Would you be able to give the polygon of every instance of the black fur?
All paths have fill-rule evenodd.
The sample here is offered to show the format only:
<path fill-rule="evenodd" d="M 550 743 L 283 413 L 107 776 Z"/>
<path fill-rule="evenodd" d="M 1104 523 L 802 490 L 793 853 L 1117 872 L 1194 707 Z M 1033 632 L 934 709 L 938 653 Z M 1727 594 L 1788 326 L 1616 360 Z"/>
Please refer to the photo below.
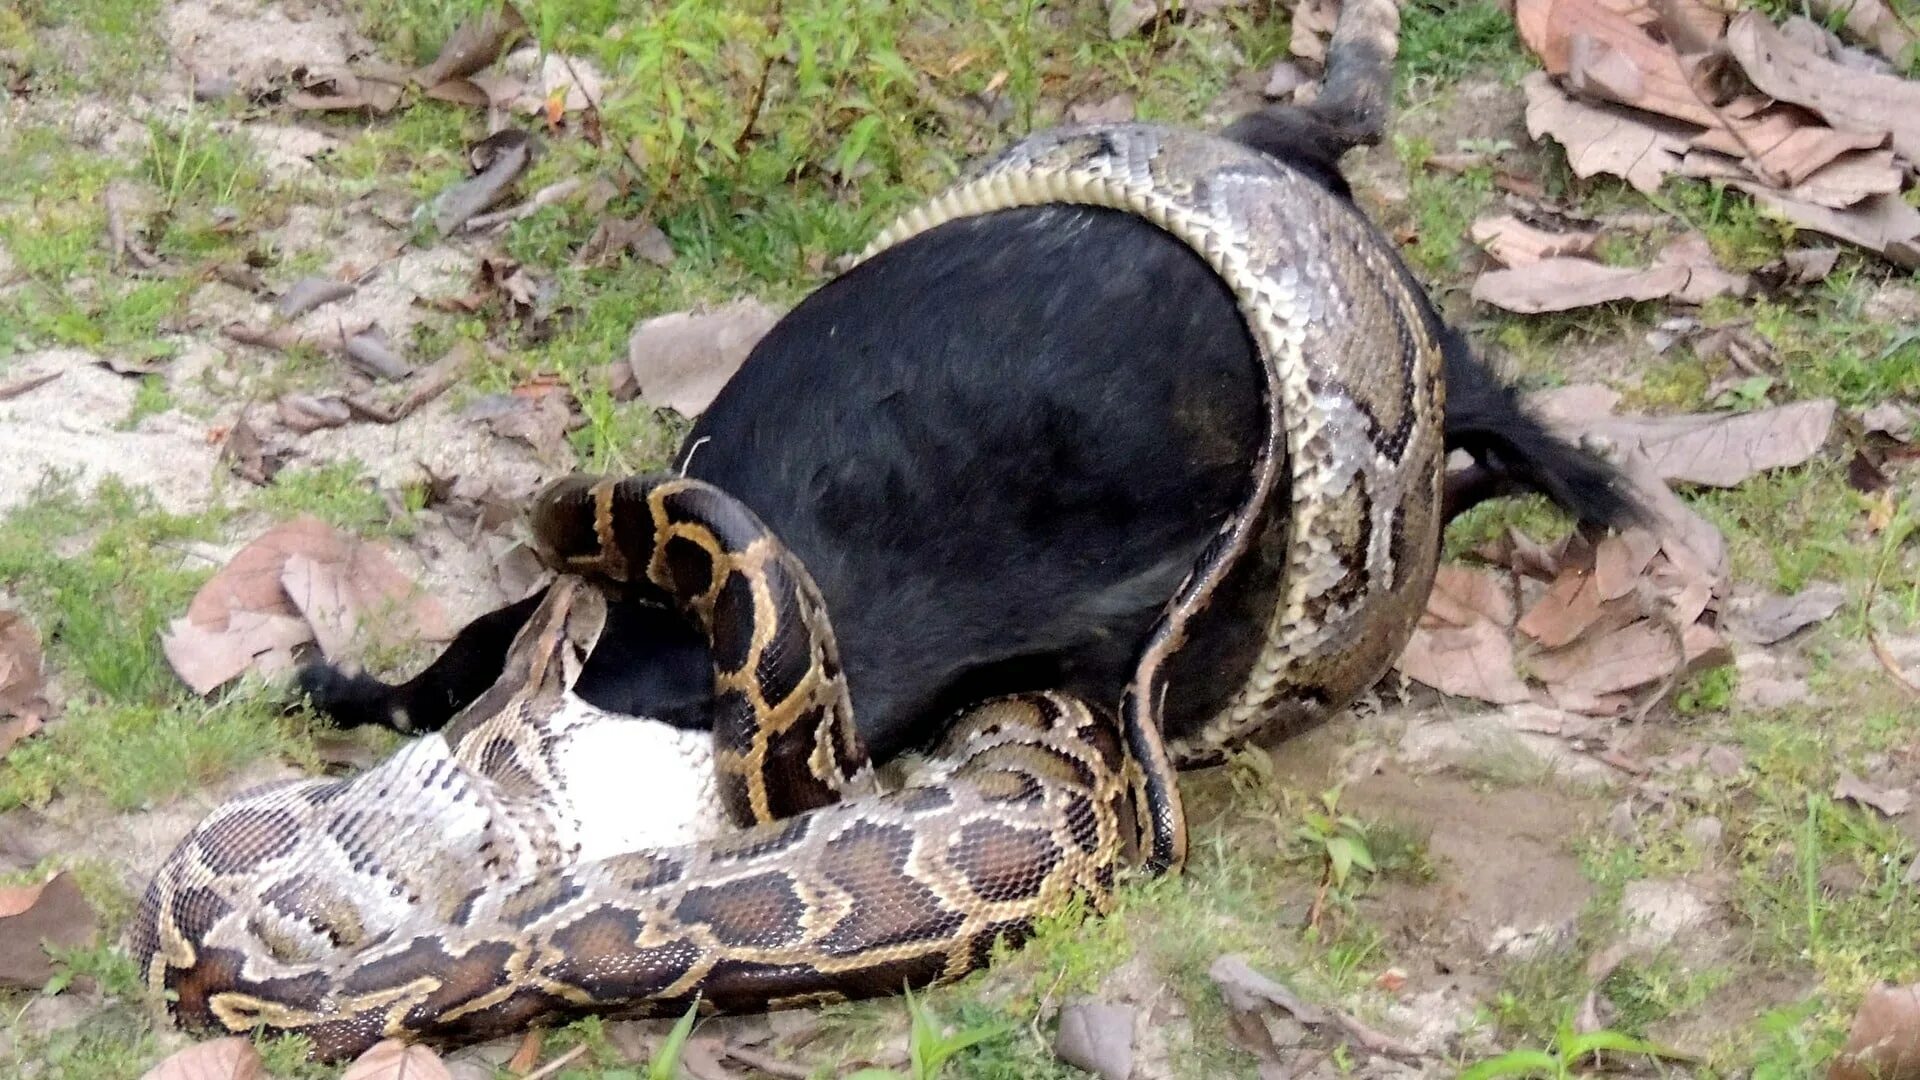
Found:
<path fill-rule="evenodd" d="M 681 456 L 687 471 L 742 498 L 802 557 L 820 586 L 840 642 L 860 730 L 880 760 L 927 739 L 953 709 L 995 693 L 1052 686 L 1115 702 L 1151 623 L 1244 490 L 1246 458 L 1260 428 L 1256 355 L 1228 289 L 1185 245 L 1136 217 L 1101 209 L 1055 207 L 1006 211 L 951 223 L 885 253 L 814 292 L 772 330 L 692 431 Z M 1495 482 L 1480 492 L 1535 489 L 1599 525 L 1619 520 L 1625 506 L 1603 464 L 1545 433 L 1455 335 L 1448 338 L 1448 445 L 1469 450 Z M 498 675 L 507 645 L 538 597 L 482 617 L 419 677 L 395 687 L 319 666 L 302 677 L 317 706 L 343 723 L 403 723 L 411 731 L 437 728 Z M 700 725 L 709 672 L 701 645 L 660 611 L 619 606 L 577 689 L 601 707 Z M 1307 113 L 1269 110 L 1238 123 L 1228 132 L 1347 193 L 1336 164 L 1341 139 Z M 1245 656 L 1260 626 L 1248 618 L 1209 639 L 1209 656 Z M 1177 691 L 1167 703 L 1168 729 L 1179 732 L 1205 713 L 1210 693 Z"/>

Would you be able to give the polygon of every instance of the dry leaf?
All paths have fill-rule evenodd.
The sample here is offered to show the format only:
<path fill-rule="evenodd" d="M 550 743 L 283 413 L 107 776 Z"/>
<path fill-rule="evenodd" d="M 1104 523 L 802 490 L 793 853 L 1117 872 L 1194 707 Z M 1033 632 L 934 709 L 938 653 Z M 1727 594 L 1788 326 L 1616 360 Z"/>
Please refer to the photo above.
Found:
<path fill-rule="evenodd" d="M 462 413 L 463 417 L 481 420 L 496 436 L 519 439 L 530 445 L 539 457 L 549 462 L 570 462 L 572 454 L 565 439 L 573 418 L 566 393 L 557 390 L 536 394 L 496 395 L 479 400 Z"/>
<path fill-rule="evenodd" d="M 511 2 L 495 6 L 489 5 L 475 17 L 460 24 L 444 43 L 438 56 L 415 74 L 415 79 L 422 85 L 432 87 L 444 81 L 474 75 L 494 62 L 510 42 L 526 30 L 526 23 Z"/>
<path fill-rule="evenodd" d="M 1597 574 L 1590 569 L 1563 565 L 1561 573 L 1517 625 L 1518 629 L 1546 648 L 1558 648 L 1573 642 L 1601 617 L 1606 599 L 1601 596 Z"/>
<path fill-rule="evenodd" d="M 1734 639 L 1757 645 L 1769 645 L 1785 639 L 1807 627 L 1831 617 L 1845 601 L 1846 593 L 1843 587 L 1834 583 L 1816 583 L 1789 597 L 1770 595 L 1752 601 L 1730 605 L 1725 623 L 1728 634 Z"/>
<path fill-rule="evenodd" d="M 1920 85 L 1901 78 L 1849 69 L 1786 37 L 1767 17 L 1755 12 L 1742 12 L 1730 25 L 1726 40 L 1728 50 L 1755 86 L 1771 97 L 1807 107 L 1838 129 L 1855 132 L 1891 134 L 1894 149 L 1909 161 L 1920 160 Z"/>
<path fill-rule="evenodd" d="M 498 202 L 532 160 L 532 140 L 524 131 L 508 128 L 475 146 L 473 152 L 491 154 L 487 164 L 474 176 L 444 191 L 430 202 L 427 209 L 437 230 L 443 235 L 451 234 L 468 220 Z"/>
<path fill-rule="evenodd" d="M 1847 163 L 1845 185 L 1836 177 L 1828 177 L 1823 188 L 1859 188 L 1862 193 L 1853 200 L 1888 190 L 1882 171 L 1893 169 L 1891 151 L 1871 156 L 1855 153 L 1880 150 L 1888 141 L 1884 132 L 1846 132 L 1809 122 L 1797 110 L 1775 109 L 1755 119 L 1739 121 L 1734 127 L 1705 131 L 1693 140 L 1692 146 L 1737 160 L 1741 168 L 1734 171 L 1732 178 L 1755 179 L 1775 187 L 1792 188 L 1841 162 Z M 1897 190 L 1898 171 L 1891 176 Z"/>
<path fill-rule="evenodd" d="M 231 1036 L 191 1045 L 171 1055 L 142 1076 L 142 1080 L 266 1080 L 264 1062 L 250 1040 L 240 1036 Z"/>
<path fill-rule="evenodd" d="M 1561 691 L 1597 696 L 1620 693 L 1655 683 L 1721 646 L 1718 634 L 1711 628 L 1696 623 L 1685 627 L 1677 644 L 1670 628 L 1658 620 L 1644 619 L 1599 636 L 1585 638 L 1565 648 L 1533 657 L 1529 664 L 1532 672 L 1558 696 Z"/>
<path fill-rule="evenodd" d="M 1510 586 L 1504 576 L 1487 571 L 1444 562 L 1439 568 L 1427 602 L 1426 613 L 1429 619 L 1456 626 L 1464 626 L 1483 619 L 1502 627 L 1513 624 L 1515 614 Z"/>
<path fill-rule="evenodd" d="M 280 319 L 294 319 L 327 303 L 351 296 L 355 290 L 353 285 L 336 279 L 320 277 L 307 277 L 301 279 L 288 288 L 276 306 L 276 313 Z"/>
<path fill-rule="evenodd" d="M 559 102 L 559 112 L 575 112 L 593 107 L 604 98 L 603 90 L 604 78 L 592 62 L 582 57 L 549 52 L 545 58 L 542 69 L 543 99 L 549 102 Z"/>
<path fill-rule="evenodd" d="M 1757 202 L 1776 211 L 1797 227 L 1856 244 L 1881 254 L 1900 267 L 1910 269 L 1920 267 L 1920 212 L 1896 195 L 1873 195 L 1844 211 L 1791 197 L 1752 183 L 1735 183 L 1737 187 L 1753 196 Z"/>
<path fill-rule="evenodd" d="M 343 68 L 320 68 L 309 72 L 303 83 L 303 89 L 289 94 L 286 100 L 292 108 L 309 111 L 368 111 L 378 114 L 389 113 L 399 104 L 403 89 L 402 83 L 380 73 L 356 72 Z"/>
<path fill-rule="evenodd" d="M 1837 407 L 1832 399 L 1819 399 L 1737 414 L 1699 414 L 1665 417 L 1606 417 L 1586 426 L 1585 431 L 1604 436 L 1620 444 L 1636 444 L 1646 452 L 1660 478 L 1669 481 L 1730 489 L 1762 472 L 1804 464 L 1827 441 Z"/>
<path fill-rule="evenodd" d="M 339 1080 L 453 1080 L 451 1072 L 436 1053 L 425 1045 L 405 1043 L 395 1039 L 387 1039 L 371 1047 L 343 1072 Z"/>
<path fill-rule="evenodd" d="M 1869 784 L 1849 772 L 1843 772 L 1832 793 L 1832 797 L 1838 800 L 1850 801 L 1872 808 L 1889 817 L 1896 817 L 1906 812 L 1912 802 L 1912 792 L 1900 789 L 1888 789 Z"/>
<path fill-rule="evenodd" d="M 99 917 L 68 874 L 59 872 L 38 885 L 0 886 L 0 988 L 39 990 L 55 975 L 55 967 L 45 948 L 48 943 L 65 948 L 78 948 L 95 939 L 100 927 Z"/>
<path fill-rule="evenodd" d="M 234 474 L 256 485 L 267 485 L 285 465 L 288 455 L 285 451 L 272 446 L 244 414 L 236 421 L 228 432 L 220 455 Z"/>
<path fill-rule="evenodd" d="M 1564 147 L 1571 170 L 1582 179 L 1602 174 L 1618 176 L 1645 194 L 1657 191 L 1668 174 L 1676 170 L 1697 128 L 1612 104 L 1579 102 L 1570 96 L 1546 73 L 1532 72 L 1522 82 L 1527 98 L 1526 122 L 1531 138 L 1551 137 Z"/>
<path fill-rule="evenodd" d="M 612 218 L 602 220 L 593 233 L 576 254 L 573 261 L 576 266 L 612 265 L 625 252 L 664 268 L 673 264 L 676 256 L 670 240 L 658 226 L 644 218 Z"/>
<path fill-rule="evenodd" d="M 405 632 L 429 641 L 446 641 L 452 636 L 439 601 L 417 589 L 377 545 L 351 538 L 315 518 L 304 517 L 271 529 L 246 547 L 199 590 L 184 617 L 174 620 L 162 643 L 167 658 L 185 683 L 202 695 L 253 668 L 270 675 L 292 668 L 292 649 L 314 639 L 314 630 L 283 583 L 288 562 L 297 556 L 335 567 L 350 584 L 357 611 L 393 612 Z"/>
<path fill-rule="evenodd" d="M 1067 1004 L 1060 1010 L 1053 1052 L 1061 1061 L 1106 1080 L 1127 1080 L 1132 1075 L 1136 1009 L 1131 1006 L 1089 1002 Z"/>
<path fill-rule="evenodd" d="M 1473 241 L 1486 249 L 1491 256 L 1507 267 L 1519 267 L 1537 263 L 1544 259 L 1562 256 L 1580 256 L 1592 254 L 1599 237 L 1594 232 L 1551 233 L 1527 224 L 1510 214 L 1479 219 L 1473 224 L 1470 235 Z"/>
<path fill-rule="evenodd" d="M 297 433 L 304 434 L 321 429 L 343 426 L 351 420 L 351 411 L 345 401 L 337 397 L 318 397 L 306 394 L 290 393 L 281 397 L 276 404 L 277 417 L 282 425 Z"/>
<path fill-rule="evenodd" d="M 1563 257 L 1545 259 L 1519 269 L 1498 269 L 1482 274 L 1472 286 L 1472 299 L 1517 313 L 1532 314 L 1570 310 L 1618 301 L 1646 301 L 1671 297 L 1686 286 L 1691 275 L 1685 266 L 1661 265 L 1646 268 L 1614 267 L 1585 259 Z"/>
<path fill-rule="evenodd" d="M 1920 424 L 1920 410 L 1898 401 L 1884 401 L 1861 412 L 1859 419 L 1863 434 L 1881 433 L 1896 441 L 1905 442 L 1911 440 Z"/>
<path fill-rule="evenodd" d="M 1902 61 L 1907 51 L 1915 42 L 1915 36 L 1883 0 L 1813 0 L 1810 6 L 1814 14 L 1825 20 L 1835 11 L 1844 12 L 1844 28 L 1849 36 L 1871 46 L 1887 59 L 1896 62 Z"/>
<path fill-rule="evenodd" d="M 1505 630 L 1483 619 L 1466 626 L 1417 627 L 1394 667 L 1408 677 L 1447 694 L 1504 705 L 1532 700 L 1532 695 L 1515 670 L 1513 648 Z"/>
<path fill-rule="evenodd" d="M 17 740 L 32 732 L 25 728 L 30 720 L 35 731 L 51 710 L 44 694 L 43 655 L 38 635 L 26 618 L 17 612 L 0 610 L 0 719 L 14 718 L 22 722 L 9 739 L 6 726 L 0 726 L 0 757 Z"/>
<path fill-rule="evenodd" d="M 781 311 L 752 298 L 732 301 L 708 312 L 681 312 L 643 320 L 631 333 L 628 345 L 628 362 L 640 396 L 656 407 L 670 408 L 691 419 L 701 414 L 746 359 L 755 345 L 780 320 Z"/>
<path fill-rule="evenodd" d="M 1827 1080 L 1913 1080 L 1920 1075 L 1920 985 L 1900 987 L 1881 985 L 1866 994 L 1858 1010 L 1846 1043 L 1831 1065 Z"/>
<path fill-rule="evenodd" d="M 1591 0 L 1518 0 L 1515 18 L 1524 43 L 1540 58 L 1548 74 L 1564 77 L 1573 91 L 1710 128 L 1721 126 L 1715 110 L 1694 91 L 1691 70 L 1672 46 L 1652 37 L 1640 20 Z"/>
<path fill-rule="evenodd" d="M 1645 452 L 1636 445 L 1622 452 L 1619 468 L 1635 497 L 1651 519 L 1649 527 L 1661 541 L 1661 550 L 1684 577 L 1708 583 L 1716 593 L 1723 589 L 1729 577 L 1729 563 L 1725 539 L 1718 529 L 1674 495 Z"/>
<path fill-rule="evenodd" d="M 13 747 L 26 738 L 36 734 L 44 728 L 44 721 L 34 716 L 0 719 L 0 760 L 3 760 Z"/>
<path fill-rule="evenodd" d="M 342 339 L 342 351 L 354 365 L 375 378 L 396 381 L 406 378 L 412 371 L 411 365 L 394 351 L 384 331 L 375 325 Z"/>

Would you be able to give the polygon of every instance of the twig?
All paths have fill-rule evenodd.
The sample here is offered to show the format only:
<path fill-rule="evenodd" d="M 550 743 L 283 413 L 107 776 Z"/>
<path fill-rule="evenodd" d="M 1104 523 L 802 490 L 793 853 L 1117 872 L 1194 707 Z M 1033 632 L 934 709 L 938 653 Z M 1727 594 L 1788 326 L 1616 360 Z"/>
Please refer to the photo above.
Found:
<path fill-rule="evenodd" d="M 562 180 L 544 187 L 519 204 L 505 209 L 475 216 L 467 220 L 462 227 L 463 231 L 476 232 L 524 219 L 544 208 L 570 196 L 581 187 L 582 181 L 578 177 Z"/>
<path fill-rule="evenodd" d="M 1868 642 L 1876 658 L 1894 681 L 1912 695 L 1920 696 L 1920 685 L 1907 676 L 1895 658 L 1880 639 L 1871 619 L 1872 607 L 1878 593 L 1890 553 L 1898 545 L 1883 545 L 1883 553 L 1876 565 L 1876 569 L 1862 606 L 1862 617 Z"/>
<path fill-rule="evenodd" d="M 559 1057 L 527 1075 L 523 1080 L 542 1080 L 557 1073 L 562 1069 L 585 1054 L 589 1046 L 584 1043 L 576 1046 Z"/>
<path fill-rule="evenodd" d="M 1648 613 L 1648 618 L 1657 621 L 1667 631 L 1676 659 L 1658 688 L 1644 699 L 1636 709 L 1629 722 L 1631 726 L 1638 727 L 1656 704 L 1667 696 L 1676 686 L 1687 666 L 1684 633 L 1670 613 L 1657 607 Z"/>
<path fill-rule="evenodd" d="M 756 83 L 751 93 L 746 110 L 746 122 L 733 144 L 733 152 L 737 156 L 744 154 L 754 135 L 757 122 L 763 108 L 772 70 L 776 61 L 777 51 L 770 47 L 766 55 Z M 771 13 L 773 28 L 770 36 L 776 43 L 782 27 L 783 0 L 775 0 Z"/>
<path fill-rule="evenodd" d="M 43 374 L 33 375 L 9 384 L 0 384 L 0 402 L 24 395 L 41 386 L 61 377 L 63 371 L 56 371 Z"/>

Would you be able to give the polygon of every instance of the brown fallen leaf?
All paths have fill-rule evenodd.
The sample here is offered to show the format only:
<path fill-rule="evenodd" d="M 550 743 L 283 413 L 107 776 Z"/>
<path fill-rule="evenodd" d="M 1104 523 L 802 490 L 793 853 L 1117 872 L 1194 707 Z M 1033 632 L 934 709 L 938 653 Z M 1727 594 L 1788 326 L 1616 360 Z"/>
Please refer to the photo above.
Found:
<path fill-rule="evenodd" d="M 1906 812 L 1912 804 L 1913 796 L 1910 791 L 1899 789 L 1889 789 L 1870 784 L 1849 772 L 1843 772 L 1832 793 L 1832 797 L 1838 800 L 1849 801 L 1874 809 L 1889 817 L 1897 817 Z"/>
<path fill-rule="evenodd" d="M 234 474 L 256 485 L 268 485 L 285 465 L 289 455 L 285 450 L 272 446 L 244 414 L 228 430 L 220 456 Z"/>
<path fill-rule="evenodd" d="M 1824 445 L 1831 431 L 1837 404 L 1830 399 L 1817 399 L 1743 413 L 1718 413 L 1652 417 L 1590 412 L 1580 419 L 1558 421 L 1554 425 L 1570 437 L 1600 436 L 1618 445 L 1640 447 L 1657 477 L 1664 481 L 1725 488 L 1735 487 L 1761 472 L 1803 464 Z"/>
<path fill-rule="evenodd" d="M 1620 301 L 1647 301 L 1671 297 L 1686 287 L 1691 275 L 1686 266 L 1660 265 L 1645 268 L 1617 267 L 1582 258 L 1552 257 L 1518 268 L 1497 269 L 1480 275 L 1470 291 L 1474 300 L 1523 315 L 1565 311 Z"/>
<path fill-rule="evenodd" d="M 496 436 L 521 440 L 531 446 L 539 457 L 551 463 L 571 463 L 572 455 L 565 437 L 573 425 L 573 414 L 567 392 L 556 390 L 545 393 L 494 395 L 474 401 L 462 414 L 464 418 L 481 421 Z"/>
<path fill-rule="evenodd" d="M 1444 562 L 1438 569 L 1426 606 L 1427 618 L 1449 625 L 1464 626 L 1478 620 L 1487 620 L 1500 627 L 1512 625 L 1515 616 L 1512 592 L 1504 576 L 1489 571 Z"/>
<path fill-rule="evenodd" d="M 1909 442 L 1920 428 L 1920 409 L 1898 401 L 1883 401 L 1859 413 L 1859 421 L 1864 434 L 1882 434 L 1898 442 Z"/>
<path fill-rule="evenodd" d="M 441 1058 L 431 1049 L 421 1044 L 408 1044 L 396 1039 L 387 1039 L 372 1046 L 344 1071 L 339 1080 L 453 1080 L 452 1074 Z"/>
<path fill-rule="evenodd" d="M 68 873 L 61 872 L 36 885 L 0 886 L 0 988 L 39 990 L 56 974 L 54 964 L 46 949 L 47 943 L 64 948 L 78 948 L 95 939 L 100 929 L 100 919 Z"/>
<path fill-rule="evenodd" d="M 1532 693 L 1517 673 L 1512 643 L 1505 630 L 1483 619 L 1464 626 L 1416 627 L 1394 667 L 1409 678 L 1447 694 L 1499 704 L 1512 704 L 1532 700 Z"/>
<path fill-rule="evenodd" d="M 345 401 L 335 396 L 321 397 L 298 393 L 288 393 L 276 402 L 276 414 L 280 424 L 297 433 L 304 434 L 320 429 L 344 426 L 352 419 L 352 413 Z"/>
<path fill-rule="evenodd" d="M 1602 635 L 1586 637 L 1560 650 L 1538 654 L 1529 661 L 1530 669 L 1561 702 L 1560 691 L 1570 691 L 1583 697 L 1622 693 L 1659 682 L 1723 645 L 1715 630 L 1697 623 L 1683 627 L 1676 643 L 1672 628 L 1658 620 L 1644 619 Z"/>
<path fill-rule="evenodd" d="M 143 1075 L 141 1080 L 266 1080 L 264 1061 L 250 1040 L 240 1036 L 231 1036 L 191 1045 L 171 1055 Z"/>
<path fill-rule="evenodd" d="M 1705 131 L 1692 140 L 1692 147 L 1727 157 L 1734 165 L 1729 178 L 1751 179 L 1788 190 L 1840 164 L 1848 174 L 1847 189 L 1861 191 L 1853 200 L 1889 190 L 1883 171 L 1893 169 L 1892 151 L 1881 151 L 1888 141 L 1884 132 L 1844 132 L 1808 121 L 1798 110 L 1782 108 L 1722 128 Z M 1841 186 L 1837 178 L 1831 177 L 1811 192 Z M 1897 187 L 1899 173 L 1895 169 L 1890 180 Z M 1836 202 L 1829 205 L 1844 206 L 1850 202 Z"/>
<path fill-rule="evenodd" d="M 476 74 L 494 62 L 505 51 L 506 46 L 526 31 L 526 22 L 512 3 L 488 5 L 475 16 L 459 24 L 443 45 L 435 59 L 415 73 L 414 80 L 424 86 L 433 87 L 449 79 L 461 79 Z"/>
<path fill-rule="evenodd" d="M 304 517 L 273 528 L 244 548 L 197 592 L 184 618 L 175 619 L 163 639 L 163 651 L 181 679 L 197 693 L 206 694 L 251 668 L 271 676 L 292 668 L 293 649 L 315 639 L 315 631 L 283 583 L 288 562 L 297 556 L 340 568 L 359 612 L 391 613 L 397 623 L 396 632 L 431 641 L 445 641 L 452 635 L 438 600 L 418 590 L 377 545 L 349 537 L 316 518 Z"/>
<path fill-rule="evenodd" d="M 1210 965 L 1208 975 L 1219 990 L 1230 1011 L 1238 1017 L 1255 1017 L 1276 1009 L 1302 1024 L 1315 1028 L 1336 1027 L 1358 1046 L 1373 1053 L 1410 1058 L 1418 1056 L 1408 1045 L 1372 1028 L 1347 1013 L 1310 1004 L 1276 981 L 1254 970 L 1243 955 L 1222 955 Z"/>
<path fill-rule="evenodd" d="M 1480 219 L 1472 224 L 1470 238 L 1506 267 L 1514 268 L 1530 265 L 1552 257 L 1591 255 L 1598 240 L 1598 234 L 1591 232 L 1552 233 L 1532 226 L 1511 215 L 1502 215 Z"/>
<path fill-rule="evenodd" d="M 1058 1028 L 1053 1047 L 1055 1056 L 1064 1062 L 1104 1080 L 1127 1080 L 1132 1075 L 1134 1052 L 1134 1027 L 1137 1010 L 1133 1006 L 1091 1002 L 1076 1002 L 1062 1006 L 1058 1019 Z"/>
<path fill-rule="evenodd" d="M 1737 182 L 1733 186 L 1748 193 L 1760 204 L 1777 212 L 1797 227 L 1849 242 L 1879 253 L 1900 267 L 1910 269 L 1920 267 L 1920 212 L 1896 195 L 1872 195 L 1844 211 L 1791 197 L 1756 184 Z"/>
<path fill-rule="evenodd" d="M 9 739 L 5 727 L 0 727 L 0 757 L 17 740 L 32 732 L 26 729 L 29 721 L 36 731 L 40 722 L 50 714 L 50 706 L 46 699 L 42 652 L 38 634 L 25 617 L 14 611 L 0 610 L 0 719 L 19 721 L 18 728 Z"/>
<path fill-rule="evenodd" d="M 298 280 L 283 293 L 274 311 L 280 319 L 290 320 L 326 304 L 353 295 L 355 287 L 350 283 L 331 278 L 309 276 Z"/>
<path fill-rule="evenodd" d="M 303 88 L 287 95 L 287 103 L 293 108 L 305 111 L 366 111 L 376 114 L 386 114 L 398 106 L 404 86 L 388 73 L 358 72 L 344 68 L 320 68 L 308 72 L 303 82 Z"/>
<path fill-rule="evenodd" d="M 1769 595 L 1744 603 L 1729 605 L 1725 626 L 1730 637 L 1752 644 L 1769 645 L 1785 639 L 1805 628 L 1830 618 L 1845 601 L 1846 590 L 1836 583 L 1816 583 L 1789 597 Z"/>
<path fill-rule="evenodd" d="M 1914 1080 L 1920 1076 L 1920 985 L 1899 987 L 1881 985 L 1868 992 L 1858 1008 L 1848 1039 L 1829 1067 L 1828 1080 Z"/>
<path fill-rule="evenodd" d="M 1876 494 L 1890 492 L 1892 480 L 1874 459 L 1863 451 L 1856 451 L 1849 461 L 1847 473 L 1848 486 L 1854 490 L 1866 494 Z M 1872 531 L 1876 532 L 1887 523 L 1878 523 Z"/>
<path fill-rule="evenodd" d="M 375 325 L 349 335 L 344 335 L 341 340 L 341 353 L 358 368 L 375 378 L 396 381 L 406 378 L 412 371 L 411 365 L 394 350 L 384 330 Z"/>
<path fill-rule="evenodd" d="M 471 218 L 498 202 L 532 160 L 533 141 L 527 133 L 515 128 L 508 128 L 476 145 L 472 150 L 487 161 L 474 176 L 445 190 L 429 202 L 427 210 L 440 235 L 450 235 Z"/>
<path fill-rule="evenodd" d="M 629 337 L 627 362 L 633 376 L 637 393 L 653 406 L 670 408 L 691 419 L 701 415 L 762 337 L 781 318 L 781 311 L 756 299 L 746 298 L 729 302 L 709 311 L 675 313 L 647 319 L 636 326 Z"/>
<path fill-rule="evenodd" d="M 602 266 L 615 264 L 623 254 L 629 254 L 661 267 L 671 266 L 676 257 L 671 241 L 659 227 L 645 218 L 613 218 L 602 220 L 574 257 L 574 266 Z"/>
<path fill-rule="evenodd" d="M 1540 59 L 1548 74 L 1565 78 L 1570 89 L 1587 97 L 1608 100 L 1706 128 L 1721 126 L 1718 112 L 1695 90 L 1693 71 L 1672 45 L 1649 34 L 1647 21 L 1593 0 L 1517 0 L 1515 20 L 1523 41 Z"/>
<path fill-rule="evenodd" d="M 1896 77 L 1851 70 L 1786 37 L 1765 15 L 1749 11 L 1735 17 L 1727 30 L 1726 48 L 1756 88 L 1776 99 L 1806 107 L 1840 130 L 1890 134 L 1894 149 L 1909 161 L 1920 160 L 1920 84 Z"/>

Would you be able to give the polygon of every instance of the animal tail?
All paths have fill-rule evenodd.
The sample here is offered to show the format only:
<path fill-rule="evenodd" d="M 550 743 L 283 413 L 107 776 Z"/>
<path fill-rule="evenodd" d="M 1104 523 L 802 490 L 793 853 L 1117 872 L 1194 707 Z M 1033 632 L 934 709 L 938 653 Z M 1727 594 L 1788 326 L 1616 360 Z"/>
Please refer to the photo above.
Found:
<path fill-rule="evenodd" d="M 1549 431 L 1542 422 L 1522 408 L 1514 389 L 1501 381 L 1472 351 L 1465 339 L 1450 327 L 1443 330 L 1446 386 L 1445 444 L 1448 450 L 1465 450 L 1475 461 L 1467 469 L 1449 474 L 1445 515 L 1448 520 L 1481 502 L 1501 496 L 1540 493 L 1585 524 L 1597 527 L 1623 527 L 1644 519 L 1644 508 L 1631 493 L 1621 473 L 1599 456 Z"/>

